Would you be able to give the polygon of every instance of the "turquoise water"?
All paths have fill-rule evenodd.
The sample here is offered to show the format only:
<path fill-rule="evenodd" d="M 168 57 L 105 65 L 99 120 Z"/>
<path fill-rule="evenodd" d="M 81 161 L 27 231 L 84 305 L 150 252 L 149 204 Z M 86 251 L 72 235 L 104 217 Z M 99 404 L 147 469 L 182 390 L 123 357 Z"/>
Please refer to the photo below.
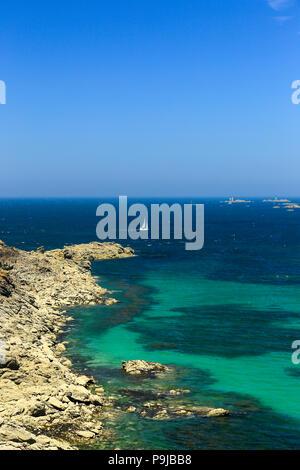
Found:
<path fill-rule="evenodd" d="M 111 421 L 114 431 L 111 439 L 97 444 L 97 448 L 169 449 L 298 449 L 300 442 L 300 367 L 291 363 L 292 342 L 300 338 L 300 252 L 299 248 L 300 212 L 288 212 L 256 201 L 249 207 L 241 206 L 227 207 L 214 200 L 208 200 L 206 206 L 205 248 L 199 252 L 187 253 L 182 242 L 157 241 L 131 242 L 138 256 L 130 259 L 105 261 L 93 264 L 94 274 L 98 276 L 100 284 L 113 290 L 113 296 L 120 300 L 118 305 L 70 309 L 75 321 L 65 331 L 64 339 L 69 340 L 68 353 L 77 369 L 92 373 L 112 395 L 118 397 L 120 389 L 131 389 L 166 391 L 172 388 L 185 388 L 191 391 L 181 399 L 187 404 L 223 407 L 232 410 L 232 417 L 219 419 L 187 418 L 158 422 L 120 411 Z M 43 244 L 49 247 L 95 239 L 92 231 L 96 225 L 90 211 L 97 206 L 96 201 L 87 201 L 49 202 L 36 206 L 27 202 L 28 220 L 23 218 L 17 231 L 13 231 L 12 210 L 23 212 L 25 207 L 0 205 L 0 213 L 5 219 L 3 240 L 29 249 Z M 126 377 L 121 370 L 121 360 L 142 359 L 173 365 L 173 374 L 155 380 Z M 41 217 L 40 210 L 46 205 L 50 214 L 56 214 L 55 223 Z M 124 394 L 120 404 L 136 404 L 137 398 Z M 80 214 L 75 231 L 70 230 L 75 213 Z"/>
<path fill-rule="evenodd" d="M 162 378 L 154 389 L 189 388 L 192 392 L 189 398 L 193 404 L 230 408 L 236 415 L 225 422 L 197 423 L 193 420 L 159 424 L 136 418 L 145 439 L 137 441 L 134 432 L 124 440 L 122 436 L 124 421 L 134 419 L 121 417 L 117 446 L 140 448 L 148 447 L 178 448 L 295 448 L 299 445 L 300 405 L 298 368 L 291 363 L 291 342 L 298 337 L 299 319 L 299 290 L 292 286 L 278 286 L 245 283 L 238 285 L 233 282 L 194 279 L 190 273 L 182 274 L 179 281 L 166 262 L 164 269 L 149 271 L 140 284 L 140 296 L 145 298 L 137 310 L 131 304 L 139 290 L 136 286 L 132 301 L 128 292 L 129 286 L 113 282 L 112 276 L 106 274 L 101 276 L 102 283 L 116 288 L 115 296 L 123 303 L 111 308 L 99 307 L 88 309 L 74 309 L 75 323 L 67 335 L 75 354 L 80 347 L 79 365 L 85 364 L 99 380 L 109 381 L 109 390 L 113 392 L 121 388 L 153 388 L 153 384 L 146 380 L 141 384 L 127 379 L 120 373 L 121 361 L 139 358 L 174 365 L 178 372 L 171 383 L 166 384 Z M 118 262 L 105 262 L 105 271 L 120 269 L 126 279 L 141 265 L 141 260 L 131 259 Z M 223 432 L 223 442 L 207 442 L 207 426 L 211 434 Z M 174 437 L 176 426 L 180 427 L 182 433 Z M 99 276 L 103 268 L 99 265 L 94 268 Z M 161 428 L 159 441 L 157 437 L 157 427 Z M 123 298 L 126 291 L 129 298 Z M 183 428 L 187 434 L 182 436 Z M 290 318 L 297 323 L 291 324 Z"/>

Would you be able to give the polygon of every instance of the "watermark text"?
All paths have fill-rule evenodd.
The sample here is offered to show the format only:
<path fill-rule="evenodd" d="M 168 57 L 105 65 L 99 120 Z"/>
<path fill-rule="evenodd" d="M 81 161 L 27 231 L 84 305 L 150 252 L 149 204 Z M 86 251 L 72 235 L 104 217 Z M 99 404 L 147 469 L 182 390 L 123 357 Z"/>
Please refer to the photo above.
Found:
<path fill-rule="evenodd" d="M 300 80 L 294 80 L 292 84 L 292 89 L 294 89 L 295 90 L 292 95 L 291 100 L 292 98 L 292 103 L 296 105 L 300 104 Z"/>
<path fill-rule="evenodd" d="M 172 238 L 175 240 L 186 240 L 185 249 L 190 251 L 203 249 L 204 241 L 204 204 L 184 204 L 183 207 L 178 202 L 171 205 L 165 203 L 161 204 L 150 204 L 150 211 L 145 204 L 137 203 L 128 206 L 127 196 L 119 196 L 118 212 L 113 204 L 107 203 L 100 204 L 97 209 L 96 215 L 101 218 L 97 225 L 96 231 L 97 237 L 101 240 L 125 240 L 129 238 L 133 240 L 143 239 L 159 240 L 157 239 L 169 240 Z"/>
<path fill-rule="evenodd" d="M 6 85 L 4 81 L 0 80 L 0 104 L 6 104 Z"/>

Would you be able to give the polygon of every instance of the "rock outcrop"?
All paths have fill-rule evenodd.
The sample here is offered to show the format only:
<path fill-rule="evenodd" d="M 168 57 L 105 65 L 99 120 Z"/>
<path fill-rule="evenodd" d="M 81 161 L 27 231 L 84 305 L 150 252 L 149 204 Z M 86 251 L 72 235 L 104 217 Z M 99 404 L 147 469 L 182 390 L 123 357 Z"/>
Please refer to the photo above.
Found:
<path fill-rule="evenodd" d="M 179 418 L 213 418 L 226 417 L 231 414 L 229 410 L 221 408 L 216 408 L 194 405 L 190 398 L 184 397 L 192 392 L 188 389 L 178 389 L 160 390 L 156 386 L 152 389 L 135 388 L 119 389 L 122 396 L 128 397 L 130 402 L 124 403 L 124 399 L 119 404 L 123 411 L 131 413 L 136 413 L 141 417 L 146 419 L 161 420 L 176 420 Z M 131 360 L 130 362 L 122 361 L 122 366 L 125 373 L 141 378 L 142 383 L 144 378 L 159 377 L 165 381 L 164 373 L 171 372 L 176 373 L 176 371 L 163 364 L 141 360 Z"/>
<path fill-rule="evenodd" d="M 176 405 L 172 406 L 172 405 L 167 406 L 162 403 L 158 402 L 149 402 L 144 404 L 144 409 L 139 412 L 140 416 L 150 419 L 157 420 L 166 420 L 175 419 L 181 417 L 203 417 L 207 418 L 226 417 L 230 414 L 229 410 L 224 409 L 220 408 L 216 408 L 196 406 Z"/>
<path fill-rule="evenodd" d="M 200 406 L 192 404 L 191 399 L 184 396 L 189 394 L 191 390 L 185 389 L 174 389 L 163 391 L 144 389 L 120 389 L 122 397 L 126 396 L 133 401 L 123 404 L 124 399 L 120 404 L 125 412 L 136 413 L 143 418 L 157 420 L 176 420 L 179 418 L 213 418 L 226 417 L 231 414 L 229 410 L 221 408 L 215 408 L 204 406 Z"/>
<path fill-rule="evenodd" d="M 101 303 L 114 304 L 115 300 L 107 297 L 109 292 L 97 284 L 90 271 L 91 261 L 112 258 L 119 258 L 133 256 L 133 251 L 114 243 L 95 243 L 65 247 L 60 250 L 45 251 L 42 247 L 33 253 L 10 247 L 0 240 L 0 450 L 21 449 L 73 449 L 80 440 L 89 441 L 95 438 L 99 439 L 105 431 L 100 420 L 103 408 L 111 403 L 100 388 L 93 390 L 93 379 L 85 376 L 79 376 L 70 369 L 71 363 L 64 355 L 65 345 L 56 341 L 63 325 L 70 319 L 65 314 L 64 308 L 77 305 L 92 305 Z"/>
<path fill-rule="evenodd" d="M 127 362 L 122 360 L 122 365 L 124 372 L 131 375 L 154 376 L 161 373 L 168 372 L 170 369 L 166 366 L 162 364 L 154 362 L 150 362 L 143 360 L 131 360 Z"/>

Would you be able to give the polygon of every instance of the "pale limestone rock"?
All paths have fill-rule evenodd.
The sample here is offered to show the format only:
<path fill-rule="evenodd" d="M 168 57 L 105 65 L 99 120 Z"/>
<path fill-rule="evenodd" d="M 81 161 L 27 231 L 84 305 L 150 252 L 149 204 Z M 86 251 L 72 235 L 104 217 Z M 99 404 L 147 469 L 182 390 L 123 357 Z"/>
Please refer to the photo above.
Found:
<path fill-rule="evenodd" d="M 137 410 L 136 407 L 132 406 L 128 407 L 125 411 L 131 413 L 135 412 Z"/>
<path fill-rule="evenodd" d="M 126 361 L 122 361 L 122 366 L 124 371 L 129 374 L 134 375 L 154 375 L 158 373 L 166 372 L 170 369 L 168 367 L 159 363 L 145 361 L 143 360 L 131 360 L 127 362 Z"/>
<path fill-rule="evenodd" d="M 208 412 L 207 417 L 212 417 L 227 416 L 229 415 L 229 411 L 221 408 L 217 408 L 219 409 L 213 409 Z"/>
<path fill-rule="evenodd" d="M 87 387 L 87 386 L 95 383 L 95 380 L 91 377 L 86 376 L 82 375 L 77 377 L 77 384 L 82 386 Z"/>
<path fill-rule="evenodd" d="M 36 436 L 31 433 L 20 427 L 18 427 L 7 425 L 5 425 L 0 427 L 0 439 L 2 439 L 15 442 L 22 442 L 29 443 L 34 444 L 32 443 L 36 442 Z"/>
<path fill-rule="evenodd" d="M 67 407 L 67 405 L 61 402 L 61 401 L 54 397 L 50 397 L 47 403 L 47 404 L 60 411 L 62 411 L 66 409 Z"/>
<path fill-rule="evenodd" d="M 69 432 L 62 435 L 63 439 L 74 439 L 74 429 L 84 429 L 86 423 L 92 423 L 88 432 L 102 433 L 102 424 L 98 427 L 98 418 L 102 408 L 100 403 L 106 399 L 92 394 L 86 389 L 92 382 L 91 378 L 79 377 L 70 369 L 72 363 L 59 355 L 65 352 L 65 345 L 57 342 L 56 336 L 61 331 L 67 320 L 65 306 L 104 303 L 107 290 L 102 288 L 92 276 L 90 270 L 90 260 L 132 256 L 132 251 L 113 243 L 98 243 L 50 251 L 27 252 L 7 246 L 1 241 L 0 246 L 0 340 L 5 340 L 5 357 L 0 366 L 0 448 L 27 449 L 69 449 L 74 448 L 62 440 L 50 439 L 42 434 L 45 428 L 49 429 L 53 426 L 63 429 L 65 423 L 71 427 Z M 71 389 L 74 393 L 75 403 L 68 398 Z M 31 429 L 36 430 L 38 437 L 31 433 Z"/>
<path fill-rule="evenodd" d="M 85 439 L 90 439 L 94 437 L 96 435 L 93 432 L 89 431 L 76 431 L 76 434 L 81 437 Z"/>
<path fill-rule="evenodd" d="M 58 354 L 62 353 L 66 351 L 66 348 L 64 344 L 62 343 L 60 343 L 56 345 L 55 350 Z"/>
<path fill-rule="evenodd" d="M 89 391 L 84 387 L 79 385 L 73 385 L 69 387 L 68 397 L 71 401 L 81 403 L 90 403 L 90 399 L 91 395 Z"/>

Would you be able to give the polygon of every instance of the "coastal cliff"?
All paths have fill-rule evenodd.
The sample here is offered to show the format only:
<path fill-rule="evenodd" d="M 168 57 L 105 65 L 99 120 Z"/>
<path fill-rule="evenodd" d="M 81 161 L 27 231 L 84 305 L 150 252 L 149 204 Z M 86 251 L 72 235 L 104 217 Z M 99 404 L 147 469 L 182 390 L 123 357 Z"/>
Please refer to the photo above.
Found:
<path fill-rule="evenodd" d="M 100 420 L 105 406 L 109 405 L 109 399 L 104 396 L 103 389 L 94 387 L 92 377 L 80 376 L 70 369 L 71 363 L 64 355 L 65 345 L 58 342 L 57 337 L 62 328 L 69 319 L 64 308 L 77 305 L 111 304 L 117 302 L 108 296 L 109 291 L 99 286 L 91 274 L 91 262 L 97 260 L 129 257 L 134 255 L 133 250 L 114 243 L 105 243 L 93 242 L 88 244 L 74 245 L 46 252 L 43 247 L 34 252 L 28 252 L 10 247 L 0 240 L 0 450 L 9 449 L 69 449 L 76 448 L 76 443 L 82 439 L 100 439 L 105 431 Z"/>

